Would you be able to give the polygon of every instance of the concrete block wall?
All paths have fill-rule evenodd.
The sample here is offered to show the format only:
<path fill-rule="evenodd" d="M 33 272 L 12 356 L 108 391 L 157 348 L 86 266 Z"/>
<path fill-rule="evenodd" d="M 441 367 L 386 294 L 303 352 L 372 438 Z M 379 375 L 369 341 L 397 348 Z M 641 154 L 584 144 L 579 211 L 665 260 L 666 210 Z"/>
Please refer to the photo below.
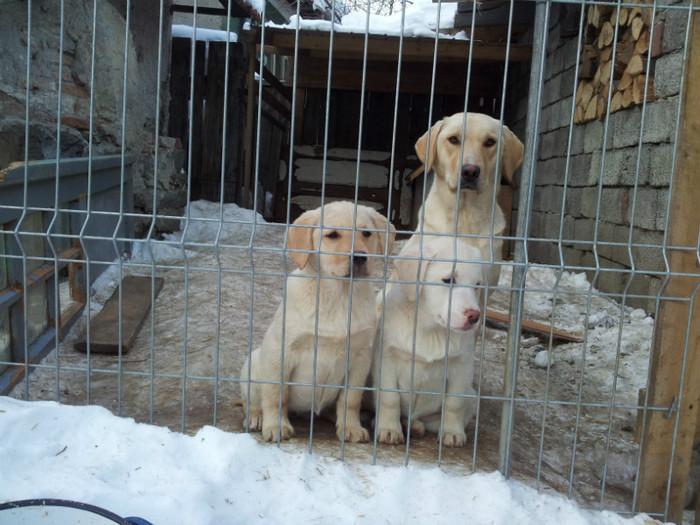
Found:
<path fill-rule="evenodd" d="M 572 106 L 578 81 L 575 77 L 579 35 L 563 35 L 560 22 L 564 17 L 562 10 L 573 8 L 555 5 L 552 11 L 541 101 L 540 128 L 533 197 L 530 203 L 529 255 L 530 261 L 558 265 L 563 263 L 569 271 L 586 271 L 597 289 L 611 294 L 618 299 L 626 292 L 625 304 L 653 312 L 655 300 L 664 277 L 653 272 L 664 272 L 663 243 L 666 220 L 682 79 L 683 56 L 688 12 L 670 9 L 660 12 L 665 19 L 663 54 L 651 62 L 651 72 L 654 76 L 654 101 L 648 102 L 643 113 L 642 106 L 633 106 L 610 115 L 607 121 L 595 121 L 584 124 L 572 124 Z M 515 109 L 512 130 L 524 138 L 527 100 L 524 95 Z M 528 71 L 516 79 L 513 92 L 527 93 Z M 514 199 L 518 207 L 519 193 Z"/>

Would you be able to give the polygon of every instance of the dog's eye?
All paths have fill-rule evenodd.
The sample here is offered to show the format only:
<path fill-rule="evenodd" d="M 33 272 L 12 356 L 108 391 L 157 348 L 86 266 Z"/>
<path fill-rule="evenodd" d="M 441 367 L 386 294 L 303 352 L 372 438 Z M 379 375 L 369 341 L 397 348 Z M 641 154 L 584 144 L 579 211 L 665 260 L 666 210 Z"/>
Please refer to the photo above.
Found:
<path fill-rule="evenodd" d="M 339 235 L 337 231 L 332 231 L 327 234 L 326 235 L 327 238 L 334 239 L 338 238 Z"/>
<path fill-rule="evenodd" d="M 491 147 L 496 144 L 496 142 L 493 138 L 489 138 L 484 141 L 484 146 L 487 147 Z"/>
<path fill-rule="evenodd" d="M 371 232 L 367 231 L 363 231 L 363 236 L 366 237 L 366 238 L 371 236 Z"/>
<path fill-rule="evenodd" d="M 456 145 L 460 144 L 460 142 L 459 137 L 455 136 L 450 136 L 448 139 L 448 140 L 451 144 Z"/>
<path fill-rule="evenodd" d="M 452 284 L 453 282 L 453 278 L 451 275 L 450 277 L 444 278 L 442 279 L 443 283 L 448 284 Z"/>

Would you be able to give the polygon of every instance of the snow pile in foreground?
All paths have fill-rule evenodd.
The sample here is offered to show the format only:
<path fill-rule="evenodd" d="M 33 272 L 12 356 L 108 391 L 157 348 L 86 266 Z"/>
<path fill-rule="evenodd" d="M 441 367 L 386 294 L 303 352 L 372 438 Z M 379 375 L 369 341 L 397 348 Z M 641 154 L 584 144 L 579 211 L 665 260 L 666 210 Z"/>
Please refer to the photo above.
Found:
<path fill-rule="evenodd" d="M 272 445 L 260 445 L 248 434 L 232 434 L 210 427 L 203 428 L 193 437 L 114 416 L 101 407 L 69 407 L 50 402 L 24 402 L 0 396 L 0 427 L 3 431 L 0 479 L 0 502 L 32 498 L 62 498 L 90 503 L 123 515 L 138 515 L 154 523 L 277 523 L 370 523 L 437 523 L 569 525 L 648 525 L 659 523 L 643 515 L 627 519 L 610 512 L 583 511 L 563 497 L 541 494 L 519 483 L 505 480 L 497 473 L 452 477 L 435 468 L 393 468 L 365 465 L 350 465 L 319 456 L 285 452 Z"/>

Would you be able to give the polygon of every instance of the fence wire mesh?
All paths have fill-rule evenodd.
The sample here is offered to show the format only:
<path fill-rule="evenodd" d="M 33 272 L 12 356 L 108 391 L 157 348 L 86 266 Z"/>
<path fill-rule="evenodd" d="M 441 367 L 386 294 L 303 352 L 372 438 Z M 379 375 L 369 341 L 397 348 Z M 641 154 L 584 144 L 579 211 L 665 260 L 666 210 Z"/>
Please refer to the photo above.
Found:
<path fill-rule="evenodd" d="M 87 3 L 66 0 L 49 6 L 43 2 L 3 2 L 0 31 L 26 49 L 13 60 L 19 74 L 2 81 L 6 154 L 0 157 L 0 388 L 15 398 L 102 405 L 121 415 L 191 433 L 207 424 L 237 432 L 250 431 L 285 448 L 380 464 L 429 464 L 462 474 L 493 469 L 542 489 L 553 488 L 589 508 L 675 519 L 698 488 L 688 469 L 697 432 L 698 361 L 696 296 L 700 253 L 691 159 L 699 147 L 690 129 L 699 121 L 691 90 L 697 85 L 696 2 L 502 2 L 487 23 L 493 4 L 436 4 L 429 19 L 404 1 L 390 25 L 380 25 L 369 1 L 363 14 L 335 15 L 341 6 L 333 0 L 327 21 L 310 20 L 303 1 L 281 23 L 270 3 L 174 6 L 171 1 Z M 459 117 L 447 137 L 448 115 L 469 112 L 490 114 L 496 124 L 483 139 L 483 123 Z M 381 410 L 396 411 L 391 403 L 375 405 L 374 395 L 398 402 L 403 421 L 389 436 Z M 454 427 L 454 405 L 462 418 L 473 404 L 464 442 Z M 514 168 L 509 158 L 509 135 L 524 146 Z M 477 312 L 478 327 L 458 325 L 465 311 Z M 468 179 L 475 165 L 488 193 L 475 205 L 483 187 Z M 221 20 L 218 32 L 201 28 L 203 16 Z M 339 222 L 337 200 L 350 201 L 350 215 Z M 411 304 L 405 319 L 397 316 L 399 297 Z M 332 257 L 343 259 L 343 271 L 330 271 Z M 185 16 L 189 37 L 173 20 Z M 476 264 L 481 278 L 465 278 Z M 327 420 L 324 407 L 341 415 Z M 397 358 L 401 338 L 410 341 Z M 436 399 L 437 409 L 420 411 Z"/>

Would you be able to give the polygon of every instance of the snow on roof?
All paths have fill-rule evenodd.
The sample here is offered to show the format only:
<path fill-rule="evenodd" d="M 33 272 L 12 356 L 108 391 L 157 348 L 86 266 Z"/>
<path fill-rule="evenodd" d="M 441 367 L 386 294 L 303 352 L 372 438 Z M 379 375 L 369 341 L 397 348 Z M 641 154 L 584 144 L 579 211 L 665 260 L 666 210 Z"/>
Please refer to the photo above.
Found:
<path fill-rule="evenodd" d="M 232 42 L 236 42 L 238 39 L 238 35 L 232 32 L 228 33 L 223 30 L 217 30 L 198 27 L 196 29 L 196 40 L 203 41 L 226 41 L 228 34 L 228 39 Z M 192 39 L 193 26 L 174 24 L 172 27 L 172 37 L 175 38 L 180 37 Z"/>
<path fill-rule="evenodd" d="M 441 33 L 454 28 L 454 19 L 457 8 L 457 3 L 434 3 L 430 0 L 416 0 L 410 1 L 404 0 L 405 10 L 399 10 L 391 15 L 381 15 L 371 14 L 368 21 L 366 12 L 352 12 L 343 16 L 340 23 L 322 20 L 306 20 L 293 16 L 288 24 L 282 25 L 268 23 L 269 26 L 296 30 L 297 26 L 302 30 L 330 31 L 332 26 L 334 31 L 352 33 L 394 36 L 419 37 L 435 37 L 436 31 L 441 31 L 440 38 L 469 39 L 463 30 L 455 36 Z"/>

